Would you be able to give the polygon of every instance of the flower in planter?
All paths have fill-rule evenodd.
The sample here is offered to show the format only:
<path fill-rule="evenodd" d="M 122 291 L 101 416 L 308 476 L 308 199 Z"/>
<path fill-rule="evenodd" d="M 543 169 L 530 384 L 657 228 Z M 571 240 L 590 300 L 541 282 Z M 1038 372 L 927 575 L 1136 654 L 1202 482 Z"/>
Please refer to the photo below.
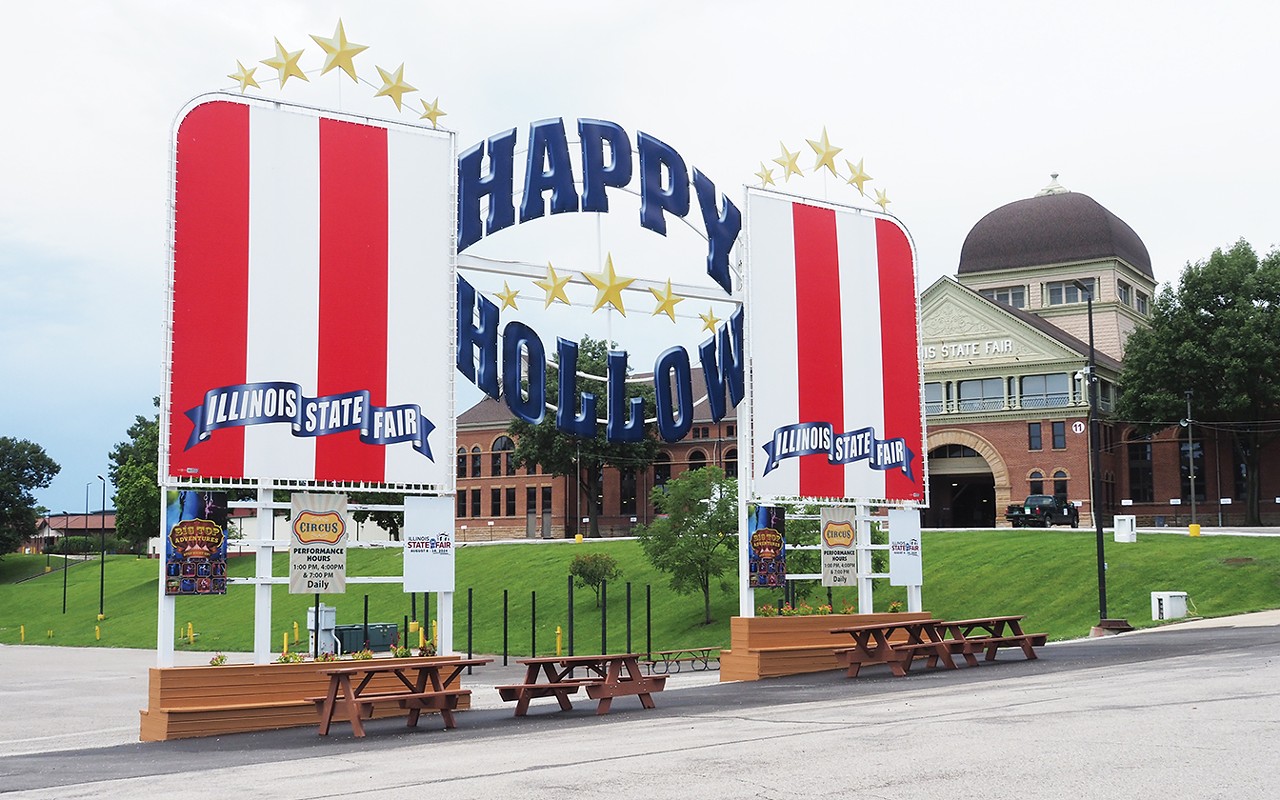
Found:
<path fill-rule="evenodd" d="M 770 603 L 766 603 L 758 607 L 757 612 L 757 616 L 764 617 L 773 617 L 778 615 L 778 610 L 776 606 Z"/>
<path fill-rule="evenodd" d="M 903 605 L 901 601 L 894 600 L 890 602 L 888 606 L 888 613 L 900 613 L 903 609 Z"/>
<path fill-rule="evenodd" d="M 435 656 L 437 652 L 436 646 L 433 640 L 427 640 L 419 649 L 417 655 L 421 657 Z"/>
<path fill-rule="evenodd" d="M 828 615 L 833 613 L 832 606 L 828 604 L 824 604 L 816 607 L 814 613 L 821 615 Z"/>
<path fill-rule="evenodd" d="M 284 652 L 276 659 L 276 663 L 299 663 L 303 661 L 305 657 L 299 652 L 296 651 L 292 652 Z"/>
<path fill-rule="evenodd" d="M 331 652 L 320 653 L 315 660 L 321 662 L 332 662 L 340 660 L 337 653 Z"/>
<path fill-rule="evenodd" d="M 373 652 L 367 647 L 360 650 L 355 651 L 350 654 L 352 660 L 371 660 L 374 656 Z"/>
<path fill-rule="evenodd" d="M 395 658 L 401 658 L 412 657 L 413 654 L 411 648 L 397 644 L 393 644 L 390 649 L 391 656 Z"/>
<path fill-rule="evenodd" d="M 210 659 L 209 664 L 212 666 L 221 666 L 227 664 L 227 657 L 223 652 L 218 652 Z"/>
<path fill-rule="evenodd" d="M 797 615 L 797 611 L 792 607 L 790 603 L 785 603 L 779 610 L 779 614 L 782 616 L 793 616 Z"/>

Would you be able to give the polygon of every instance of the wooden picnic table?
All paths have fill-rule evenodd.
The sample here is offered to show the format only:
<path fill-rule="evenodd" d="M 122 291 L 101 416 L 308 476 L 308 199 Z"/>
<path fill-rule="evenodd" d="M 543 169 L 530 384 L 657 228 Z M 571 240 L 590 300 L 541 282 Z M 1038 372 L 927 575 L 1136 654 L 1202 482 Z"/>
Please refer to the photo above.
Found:
<path fill-rule="evenodd" d="M 1027 660 L 1037 659 L 1034 647 L 1046 644 L 1047 635 L 1043 633 L 1028 634 L 1023 632 L 1021 622 L 1026 615 L 1012 615 L 939 622 L 937 628 L 949 651 L 963 655 L 968 666 L 978 666 L 976 651 L 985 651 L 985 661 L 994 661 L 999 648 L 1019 647 Z"/>
<path fill-rule="evenodd" d="M 680 672 L 682 663 L 689 662 L 692 670 L 701 671 L 712 669 L 711 664 L 715 662 L 715 669 L 719 669 L 719 647 L 694 647 L 681 649 L 658 651 L 653 651 L 647 654 L 648 658 L 642 662 L 652 676 L 656 671 L 665 674 L 672 674 Z"/>
<path fill-rule="evenodd" d="M 943 640 L 939 627 L 942 621 L 930 619 L 910 619 L 879 622 L 831 629 L 832 634 L 849 634 L 854 640 L 853 647 L 836 649 L 835 654 L 838 662 L 847 666 L 847 676 L 856 678 L 862 665 L 884 663 L 889 665 L 893 675 L 901 677 L 906 675 L 916 655 L 921 652 L 928 656 L 928 667 L 935 667 L 940 662 L 946 669 L 956 669 L 949 647 Z M 895 634 L 904 634 L 897 642 L 891 641 Z"/>
<path fill-rule="evenodd" d="M 655 708 L 651 693 L 664 690 L 666 676 L 643 676 L 639 664 L 639 653 L 557 656 L 522 659 L 516 662 L 527 666 L 523 683 L 496 687 L 504 701 L 516 701 L 515 716 L 525 716 L 531 699 L 554 696 L 562 710 L 571 710 L 572 706 L 568 696 L 583 688 L 590 698 L 598 700 L 597 714 L 608 714 L 613 698 L 630 695 L 638 696 L 644 708 Z"/>
<path fill-rule="evenodd" d="M 308 699 L 315 703 L 319 716 L 319 735 L 327 735 L 335 716 L 340 715 L 350 721 L 355 737 L 364 737 L 365 732 L 362 720 L 371 716 L 374 705 L 386 703 L 409 709 L 407 727 L 416 727 L 421 711 L 425 709 L 439 710 L 446 729 L 455 728 L 454 711 L 457 707 L 459 698 L 470 695 L 470 690 L 450 687 L 465 668 L 489 663 L 493 659 L 477 658 L 441 660 L 434 659 L 394 659 L 376 660 L 321 671 L 330 678 L 326 696 Z M 370 684 L 377 676 L 389 674 L 398 679 L 399 685 L 386 689 L 384 684 L 371 688 Z"/>

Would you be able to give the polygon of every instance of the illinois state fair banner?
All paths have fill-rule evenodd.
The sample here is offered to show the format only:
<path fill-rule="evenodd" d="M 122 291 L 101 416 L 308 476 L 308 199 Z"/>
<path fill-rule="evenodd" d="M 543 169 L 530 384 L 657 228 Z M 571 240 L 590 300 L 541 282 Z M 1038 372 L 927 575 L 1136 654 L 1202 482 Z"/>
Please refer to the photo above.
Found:
<path fill-rule="evenodd" d="M 823 507 L 820 511 L 821 586 L 846 586 L 855 584 L 856 574 L 856 553 L 855 544 L 856 534 L 854 514 L 855 510 L 849 507 Z"/>
<path fill-rule="evenodd" d="M 180 115 L 175 132 L 170 327 L 170 391 L 166 399 L 162 476 L 178 479 L 277 477 L 302 480 L 424 484 L 452 488 L 453 473 L 446 455 L 452 452 L 452 408 L 454 257 L 453 140 L 448 133 L 225 95 L 213 95 L 195 100 Z"/>
<path fill-rule="evenodd" d="M 811 202 L 753 189 L 747 195 L 749 249 L 747 295 L 749 309 L 747 335 L 752 362 L 752 487 L 757 498 L 840 498 L 922 504 L 926 499 L 918 317 L 913 249 L 905 229 L 893 218 L 867 211 Z"/>
<path fill-rule="evenodd" d="M 407 496 L 404 502 L 404 591 L 409 592 L 453 592 L 455 587 L 454 506 L 451 497 L 435 497 Z"/>
<path fill-rule="evenodd" d="M 889 519 L 889 570 L 890 586 L 921 586 L 923 581 L 920 514 L 914 509 L 890 509 L 888 513 Z"/>
<path fill-rule="evenodd" d="M 165 595 L 218 595 L 226 593 L 227 529 L 228 516 L 225 492 L 201 492 L 193 490 L 166 491 Z"/>
<path fill-rule="evenodd" d="M 345 495 L 302 493 L 294 493 L 291 498 L 290 594 L 324 593 L 344 593 L 346 586 L 346 561 L 349 524 L 347 520 L 347 499 Z"/>

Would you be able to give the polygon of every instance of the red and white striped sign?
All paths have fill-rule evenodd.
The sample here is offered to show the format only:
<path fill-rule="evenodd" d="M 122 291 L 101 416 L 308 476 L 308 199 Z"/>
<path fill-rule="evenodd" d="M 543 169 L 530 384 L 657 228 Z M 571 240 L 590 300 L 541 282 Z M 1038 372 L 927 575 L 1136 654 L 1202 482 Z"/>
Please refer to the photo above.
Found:
<path fill-rule="evenodd" d="M 453 411 L 451 393 L 454 281 L 453 214 L 454 144 L 447 133 L 219 95 L 193 101 L 176 127 L 168 389 L 163 417 L 161 475 L 185 480 L 258 478 L 424 484 L 452 488 Z"/>
<path fill-rule="evenodd" d="M 918 311 L 913 247 L 904 228 L 892 217 L 749 189 L 747 201 L 748 270 L 747 287 L 747 338 L 751 369 L 752 424 L 750 429 L 754 496 L 764 501 L 786 498 L 842 498 L 906 505 L 926 502 Z"/>

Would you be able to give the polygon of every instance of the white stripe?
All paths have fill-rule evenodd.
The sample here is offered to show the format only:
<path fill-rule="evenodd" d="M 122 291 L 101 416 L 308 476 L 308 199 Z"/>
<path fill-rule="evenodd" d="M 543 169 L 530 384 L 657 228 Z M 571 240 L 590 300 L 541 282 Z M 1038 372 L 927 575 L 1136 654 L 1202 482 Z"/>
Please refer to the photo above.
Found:
<path fill-rule="evenodd" d="M 317 117 L 252 106 L 250 110 L 249 286 L 246 376 L 248 381 L 288 381 L 300 384 L 305 395 L 314 396 L 317 386 L 319 279 L 319 145 Z M 315 474 L 315 439 L 294 436 L 286 423 L 245 427 L 245 476 L 311 480 Z"/>
<path fill-rule="evenodd" d="M 784 199 L 749 194 L 747 203 L 750 257 L 749 261 L 747 329 L 751 368 L 753 411 L 751 454 L 755 493 L 762 497 L 799 495 L 799 460 L 785 460 L 767 476 L 762 475 L 768 459 L 761 445 L 771 441 L 775 428 L 799 422 L 796 355 L 797 335 L 794 228 L 792 203 Z"/>
<path fill-rule="evenodd" d="M 412 448 L 408 442 L 385 446 L 385 481 L 391 483 L 428 483 L 443 486 L 453 486 L 453 433 L 451 392 L 454 367 L 452 359 L 454 275 L 452 267 L 452 184 L 453 160 L 451 139 L 444 135 L 415 134 L 395 129 L 388 131 L 388 286 L 387 405 L 418 403 L 424 415 L 438 427 L 429 437 L 434 463 Z"/>
<path fill-rule="evenodd" d="M 877 437 L 884 438 L 884 409 L 883 392 L 879 389 L 883 372 L 883 359 L 880 347 L 880 301 L 874 217 L 845 211 L 836 211 L 836 229 L 840 276 L 840 303 L 842 328 L 843 414 L 845 432 L 873 426 Z M 866 460 L 845 466 L 845 495 L 850 498 L 873 499 L 883 498 L 885 492 L 884 473 L 870 468 Z"/>

